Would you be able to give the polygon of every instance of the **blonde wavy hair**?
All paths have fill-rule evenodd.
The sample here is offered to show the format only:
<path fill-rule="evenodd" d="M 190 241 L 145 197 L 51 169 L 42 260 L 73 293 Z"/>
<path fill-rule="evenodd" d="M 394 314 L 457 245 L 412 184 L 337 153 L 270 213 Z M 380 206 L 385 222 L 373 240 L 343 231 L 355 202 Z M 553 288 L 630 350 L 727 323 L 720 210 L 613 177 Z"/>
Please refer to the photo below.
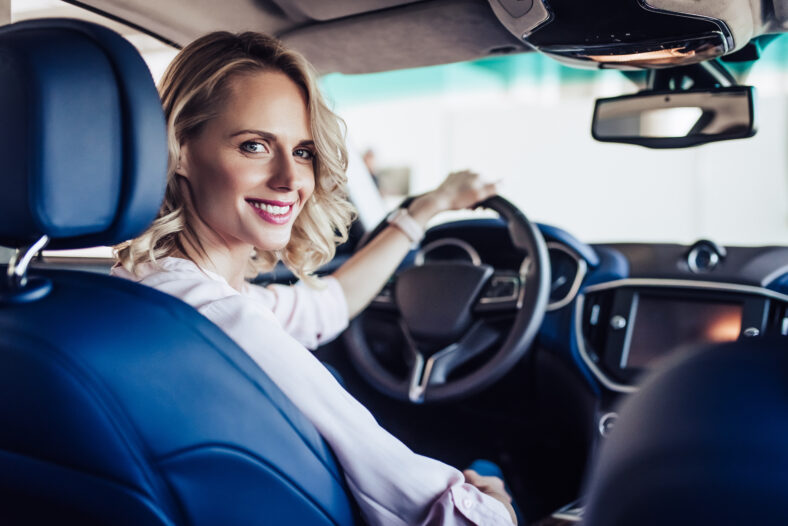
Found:
<path fill-rule="evenodd" d="M 144 233 L 115 247 L 115 255 L 120 265 L 133 274 L 138 265 L 178 253 L 187 255 L 186 246 L 205 253 L 192 225 L 195 216 L 177 178 L 176 172 L 182 144 L 200 133 L 205 123 L 217 116 L 228 96 L 230 80 L 239 75 L 268 71 L 283 72 L 302 89 L 306 98 L 311 128 L 316 151 L 314 163 L 315 191 L 294 222 L 290 240 L 284 249 L 273 252 L 257 251 L 249 256 L 247 277 L 271 270 L 280 260 L 301 279 L 315 286 L 314 271 L 334 257 L 337 244 L 347 241 L 349 225 L 354 216 L 354 211 L 347 198 L 346 184 L 347 152 L 344 139 L 344 123 L 326 104 L 317 84 L 314 69 L 300 53 L 285 48 L 279 40 L 263 34 L 252 32 L 239 33 L 215 32 L 201 37 L 183 48 L 166 70 L 159 87 L 166 119 L 169 156 L 165 197 L 156 219 Z"/>

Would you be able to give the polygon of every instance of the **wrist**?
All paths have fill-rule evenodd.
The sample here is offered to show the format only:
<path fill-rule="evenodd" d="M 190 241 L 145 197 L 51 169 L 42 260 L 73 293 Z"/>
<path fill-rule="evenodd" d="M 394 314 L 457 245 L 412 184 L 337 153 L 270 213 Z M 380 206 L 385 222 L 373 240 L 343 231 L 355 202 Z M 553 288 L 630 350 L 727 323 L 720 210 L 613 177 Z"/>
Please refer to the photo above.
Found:
<path fill-rule="evenodd" d="M 430 219 L 442 211 L 446 210 L 447 206 L 443 202 L 437 194 L 433 191 L 418 197 L 408 206 L 408 212 L 424 229 Z"/>
<path fill-rule="evenodd" d="M 410 240 L 412 248 L 416 248 L 424 236 L 425 230 L 422 224 L 412 216 L 407 208 L 397 208 L 387 218 L 388 224 L 399 230 Z"/>

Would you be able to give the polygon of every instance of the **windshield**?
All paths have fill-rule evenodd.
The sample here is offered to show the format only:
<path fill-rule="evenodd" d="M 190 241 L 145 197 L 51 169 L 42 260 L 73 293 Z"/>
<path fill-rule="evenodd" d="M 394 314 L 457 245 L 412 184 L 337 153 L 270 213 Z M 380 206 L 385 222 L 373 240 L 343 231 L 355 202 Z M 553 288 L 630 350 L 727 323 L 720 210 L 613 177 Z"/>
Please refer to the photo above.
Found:
<path fill-rule="evenodd" d="M 702 237 L 730 245 L 786 244 L 788 240 L 788 171 L 785 145 L 788 141 L 788 40 L 782 36 L 771 43 L 747 74 L 739 74 L 739 82 L 756 86 L 756 136 L 750 139 L 720 142 L 681 150 L 651 150 L 638 146 L 595 142 L 590 132 L 594 99 L 637 92 L 638 86 L 618 71 L 574 69 L 535 53 L 426 68 L 362 75 L 326 75 L 322 86 L 348 125 L 349 142 L 359 153 L 372 152 L 371 165 L 390 207 L 402 193 L 418 193 L 436 186 L 448 171 L 469 167 L 492 179 L 502 178 L 501 193 L 520 207 L 531 219 L 557 226 L 588 242 L 632 241 L 689 243 Z"/>

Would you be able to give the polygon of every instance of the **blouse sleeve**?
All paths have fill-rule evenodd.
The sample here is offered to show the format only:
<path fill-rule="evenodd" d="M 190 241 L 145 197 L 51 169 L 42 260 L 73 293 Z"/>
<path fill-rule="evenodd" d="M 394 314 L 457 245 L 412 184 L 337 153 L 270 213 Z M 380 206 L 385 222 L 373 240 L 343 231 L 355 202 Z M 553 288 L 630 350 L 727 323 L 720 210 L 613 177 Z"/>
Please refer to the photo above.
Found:
<path fill-rule="evenodd" d="M 347 482 L 366 520 L 372 525 L 422 526 L 497 525 L 511 525 L 511 519 L 503 504 L 466 483 L 461 472 L 437 460 L 418 455 L 381 427 L 364 407 L 342 388 L 328 370 L 306 349 L 282 329 L 269 312 L 250 297 L 235 295 L 204 304 L 199 310 L 220 327 L 245 350 L 313 424 L 331 447 L 343 468 Z"/>
<path fill-rule="evenodd" d="M 296 340 L 309 349 L 314 349 L 338 336 L 348 326 L 348 309 L 346 299 L 340 284 L 334 277 L 320 278 L 325 287 L 321 289 L 312 288 L 302 282 L 290 286 L 274 284 L 264 287 L 248 284 L 247 292 L 267 306 L 274 314 L 285 331 Z"/>

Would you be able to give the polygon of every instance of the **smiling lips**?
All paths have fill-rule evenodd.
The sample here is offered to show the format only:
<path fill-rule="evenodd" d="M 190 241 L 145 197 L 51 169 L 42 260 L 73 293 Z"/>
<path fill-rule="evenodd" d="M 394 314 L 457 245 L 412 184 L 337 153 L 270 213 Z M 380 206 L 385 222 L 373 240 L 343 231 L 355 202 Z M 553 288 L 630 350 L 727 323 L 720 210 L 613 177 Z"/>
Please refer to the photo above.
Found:
<path fill-rule="evenodd" d="M 246 199 L 246 202 L 250 204 L 259 217 L 272 224 L 281 225 L 288 223 L 292 215 L 294 203 L 288 203 L 277 201 L 272 201 L 252 199 Z"/>

